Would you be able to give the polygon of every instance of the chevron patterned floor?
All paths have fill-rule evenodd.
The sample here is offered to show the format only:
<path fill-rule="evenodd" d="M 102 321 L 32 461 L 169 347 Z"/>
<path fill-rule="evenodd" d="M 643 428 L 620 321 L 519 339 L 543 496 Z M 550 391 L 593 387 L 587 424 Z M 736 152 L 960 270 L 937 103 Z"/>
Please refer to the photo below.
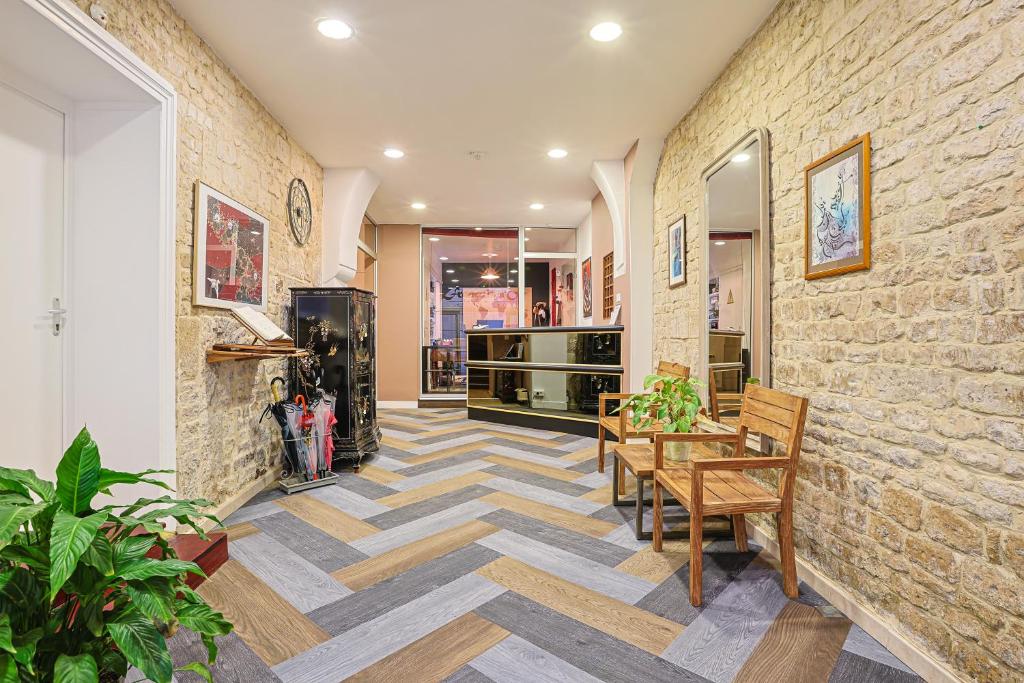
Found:
<path fill-rule="evenodd" d="M 385 446 L 358 475 L 346 474 L 339 485 L 289 496 L 267 491 L 228 518 L 231 560 L 199 591 L 234 622 L 237 631 L 221 641 L 216 680 L 245 682 L 332 683 L 339 681 L 713 681 L 902 682 L 922 679 L 803 583 L 799 601 L 789 601 L 781 592 L 779 573 L 771 558 L 753 551 L 740 554 L 730 540 L 716 540 L 705 547 L 704 608 L 692 609 L 687 600 L 688 541 L 670 541 L 661 555 L 633 538 L 633 507 L 611 507 L 609 478 L 596 472 L 595 439 L 467 421 L 464 410 L 387 410 L 381 416 Z M 177 664 L 203 657 L 199 639 L 183 629 L 170 643 Z M 200 679 L 178 673 L 179 683 Z"/>

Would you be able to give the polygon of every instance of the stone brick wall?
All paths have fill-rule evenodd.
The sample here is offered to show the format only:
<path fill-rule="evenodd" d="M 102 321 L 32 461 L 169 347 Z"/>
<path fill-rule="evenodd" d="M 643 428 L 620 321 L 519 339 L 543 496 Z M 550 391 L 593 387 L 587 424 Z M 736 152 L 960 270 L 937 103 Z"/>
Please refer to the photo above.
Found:
<path fill-rule="evenodd" d="M 323 171 L 313 157 L 300 147 L 233 73 L 164 0 L 102 0 L 109 14 L 108 31 L 176 87 L 177 95 L 177 259 L 176 306 L 177 446 L 178 492 L 185 496 L 202 496 L 221 504 L 268 471 L 281 451 L 270 423 L 256 424 L 269 397 L 268 379 L 285 373 L 285 362 L 247 361 L 207 365 L 204 351 L 215 342 L 246 339 L 239 326 L 225 310 L 192 306 L 193 187 L 199 179 L 267 217 L 271 223 L 269 247 L 269 317 L 283 327 L 289 287 L 314 284 L 319 280 L 323 183 Z M 287 219 L 287 187 L 293 176 L 305 179 L 313 202 L 313 232 L 309 243 L 301 248 L 294 242 Z M 87 12 L 92 0 L 75 0 L 76 6 Z"/>
<path fill-rule="evenodd" d="M 1024 3 L 1020 0 L 784 0 L 667 138 L 655 189 L 655 357 L 695 364 L 705 286 L 692 277 L 687 287 L 667 289 L 665 227 L 682 212 L 689 216 L 689 273 L 697 274 L 702 214 L 701 170 L 752 128 L 764 126 L 770 133 L 772 264 L 772 382 L 775 387 L 810 397 L 811 406 L 799 477 L 796 511 L 798 553 L 929 653 L 968 680 L 1024 681 L 1024 203 Z M 803 279 L 803 166 L 866 131 L 873 135 L 872 270 L 809 282 Z M 774 534 L 770 521 L 757 523 Z"/>

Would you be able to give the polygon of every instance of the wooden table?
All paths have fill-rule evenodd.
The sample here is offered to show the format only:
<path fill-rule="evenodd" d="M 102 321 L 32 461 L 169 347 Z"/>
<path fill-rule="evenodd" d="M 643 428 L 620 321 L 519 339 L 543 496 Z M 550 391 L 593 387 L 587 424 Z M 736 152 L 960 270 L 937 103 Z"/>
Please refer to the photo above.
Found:
<path fill-rule="evenodd" d="M 635 535 L 637 540 L 650 540 L 653 536 L 653 531 L 643 531 L 643 511 L 645 505 L 652 505 L 653 501 L 644 498 L 645 483 L 654 479 L 654 444 L 638 444 L 632 445 L 625 444 L 614 447 L 613 454 L 615 460 L 613 464 L 612 503 L 616 506 L 636 505 Z M 619 469 L 618 464 L 620 460 L 636 477 L 636 488 L 635 501 L 621 500 L 618 495 L 619 485 Z M 708 457 L 720 457 L 713 450 L 700 443 L 693 443 L 691 447 L 691 458 Z M 729 525 L 724 529 L 705 529 L 704 535 L 716 537 L 732 537 L 732 522 L 729 516 Z M 670 539 L 689 538 L 689 529 L 664 533 L 663 538 Z M 666 467 L 687 467 L 687 462 L 677 463 L 666 461 Z M 664 502 L 678 504 L 674 499 L 666 498 Z"/>

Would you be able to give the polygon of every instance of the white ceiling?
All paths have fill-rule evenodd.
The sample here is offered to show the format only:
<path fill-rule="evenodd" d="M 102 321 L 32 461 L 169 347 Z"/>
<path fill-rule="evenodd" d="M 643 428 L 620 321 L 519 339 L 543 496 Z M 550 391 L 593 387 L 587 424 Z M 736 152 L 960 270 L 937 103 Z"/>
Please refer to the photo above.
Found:
<path fill-rule="evenodd" d="M 170 0 L 175 7 L 309 152 L 325 167 L 368 167 L 383 179 L 369 209 L 377 222 L 576 225 L 584 218 L 596 189 L 588 178 L 592 160 L 623 157 L 636 139 L 662 139 L 770 12 L 774 0 L 219 0 Z M 342 19 L 355 28 L 355 38 L 332 42 L 316 33 L 315 20 L 326 17 Z M 625 34 L 613 43 L 597 43 L 588 37 L 590 26 L 608 19 L 622 24 Z M 387 160 L 380 152 L 391 145 L 407 152 L 402 160 Z M 555 146 L 569 150 L 568 159 L 550 160 L 545 152 Z M 416 211 L 407 207 L 413 201 L 427 202 L 428 210 Z M 545 210 L 529 210 L 530 202 L 544 202 Z M 470 158 L 469 151 L 486 152 L 481 161 Z"/>

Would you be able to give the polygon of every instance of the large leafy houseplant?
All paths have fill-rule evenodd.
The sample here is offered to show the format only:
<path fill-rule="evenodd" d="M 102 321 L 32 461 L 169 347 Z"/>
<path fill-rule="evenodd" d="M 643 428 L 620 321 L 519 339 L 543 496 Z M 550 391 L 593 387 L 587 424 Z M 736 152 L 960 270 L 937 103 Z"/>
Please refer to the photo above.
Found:
<path fill-rule="evenodd" d="M 643 384 L 645 392 L 633 394 L 614 411 L 626 411 L 631 424 L 638 431 L 650 431 L 659 430 L 665 433 L 689 433 L 696 419 L 702 404 L 698 391 L 702 383 L 695 379 L 652 374 L 645 377 Z M 666 457 L 674 460 L 684 459 L 689 445 L 685 442 L 670 442 L 667 447 Z"/>
<path fill-rule="evenodd" d="M 186 574 L 204 575 L 197 564 L 180 560 L 163 536 L 162 519 L 171 518 L 206 537 L 199 521 L 216 518 L 199 510 L 210 502 L 166 497 L 140 499 L 130 504 L 97 505 L 94 499 L 117 484 L 147 483 L 170 490 L 165 483 L 151 476 L 165 470 L 128 473 L 103 468 L 96 443 L 84 427 L 58 463 L 56 484 L 39 478 L 33 471 L 0 467 L 0 683 L 39 682 L 74 683 L 118 680 L 133 665 L 154 682 L 168 683 L 174 667 L 165 641 L 181 624 L 201 635 L 212 664 L 218 652 L 213 637 L 229 634 L 233 626 L 184 583 Z M 210 679 L 207 665 L 197 661 L 183 668 Z"/>

